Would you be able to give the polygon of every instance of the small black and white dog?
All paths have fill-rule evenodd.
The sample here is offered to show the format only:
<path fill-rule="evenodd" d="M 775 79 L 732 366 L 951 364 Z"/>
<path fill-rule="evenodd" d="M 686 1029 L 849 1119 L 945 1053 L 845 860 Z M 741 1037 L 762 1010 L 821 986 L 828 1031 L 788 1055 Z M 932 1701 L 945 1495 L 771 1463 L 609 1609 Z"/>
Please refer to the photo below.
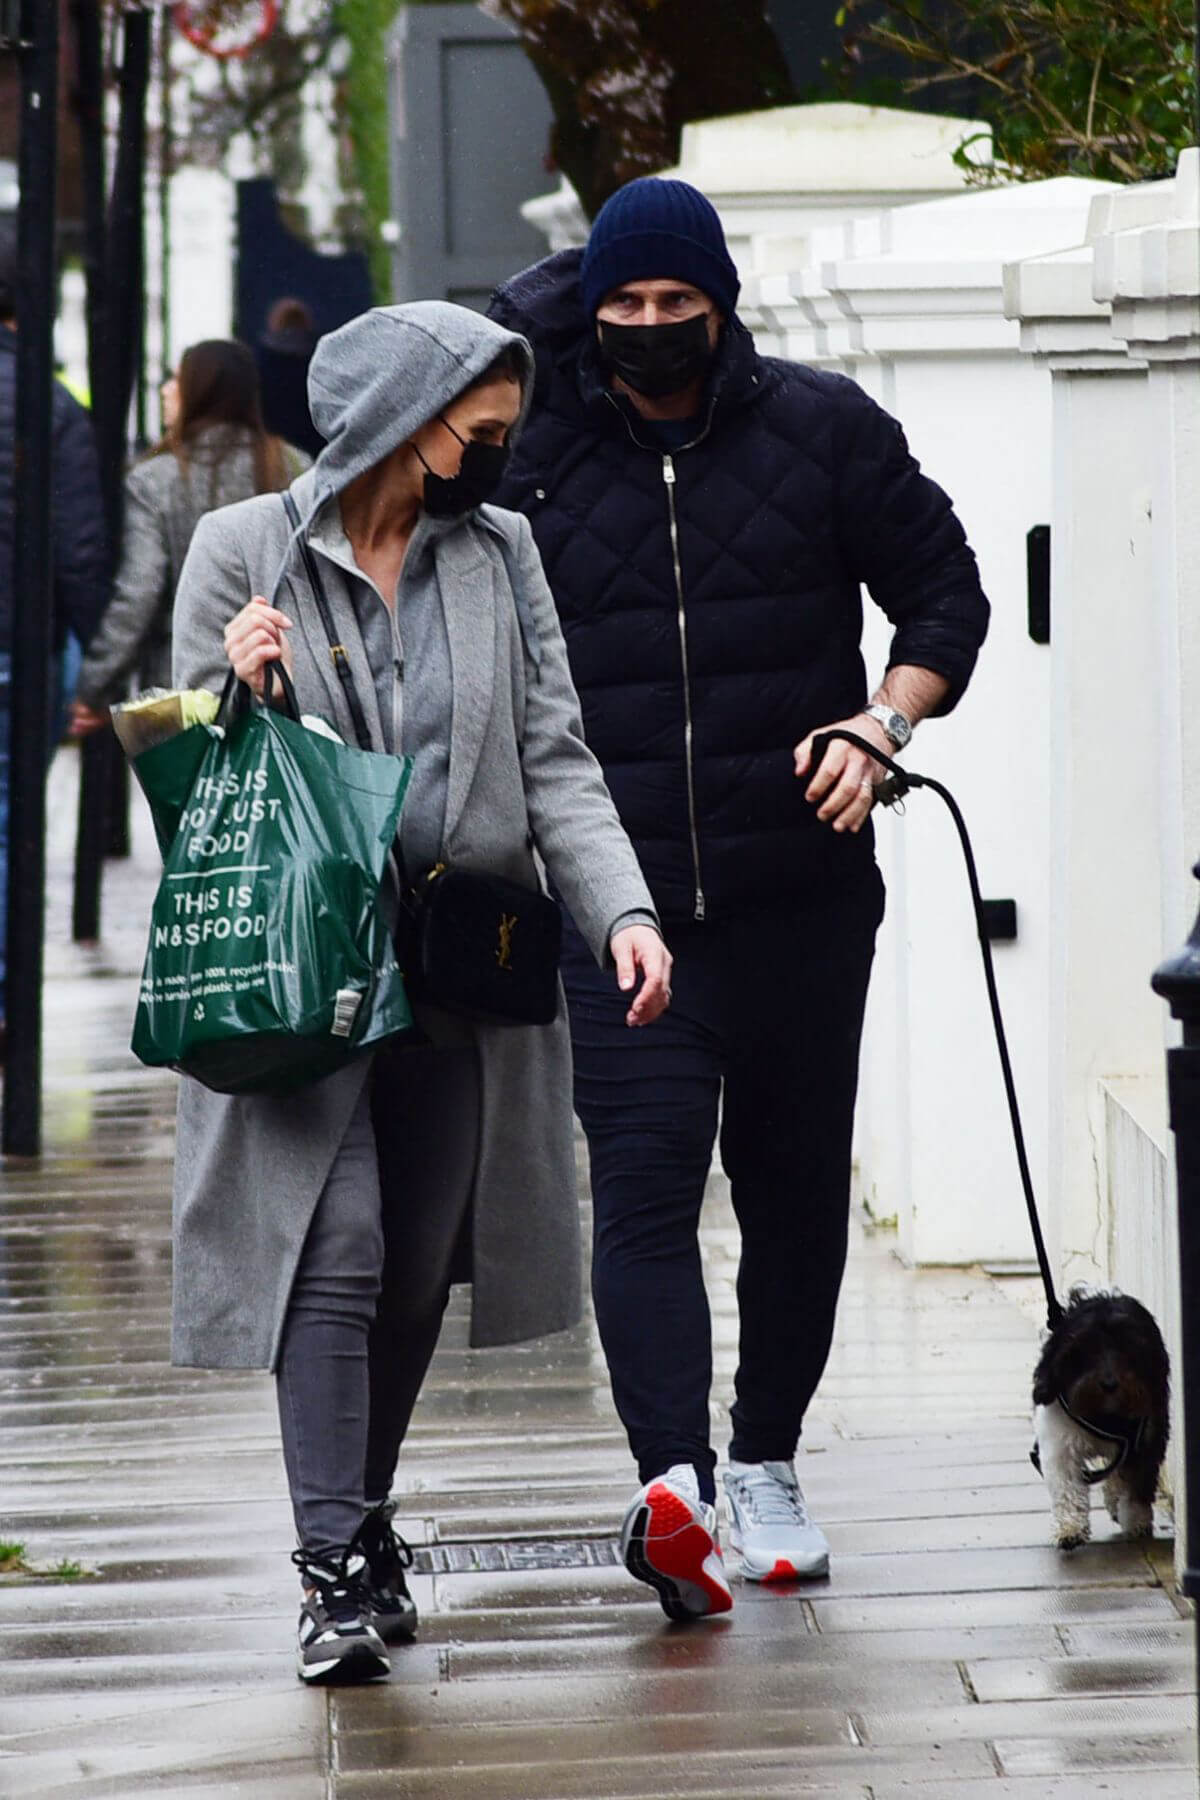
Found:
<path fill-rule="evenodd" d="M 1072 1288 L 1063 1317 L 1045 1341 L 1033 1381 L 1035 1447 L 1030 1456 L 1046 1480 L 1053 1512 L 1055 1545 L 1071 1550 L 1090 1538 L 1091 1487 L 1103 1481 L 1106 1507 L 1125 1535 L 1137 1538 L 1152 1533 L 1154 1494 L 1169 1435 L 1169 1358 L 1159 1327 L 1144 1305 L 1126 1295 Z"/>

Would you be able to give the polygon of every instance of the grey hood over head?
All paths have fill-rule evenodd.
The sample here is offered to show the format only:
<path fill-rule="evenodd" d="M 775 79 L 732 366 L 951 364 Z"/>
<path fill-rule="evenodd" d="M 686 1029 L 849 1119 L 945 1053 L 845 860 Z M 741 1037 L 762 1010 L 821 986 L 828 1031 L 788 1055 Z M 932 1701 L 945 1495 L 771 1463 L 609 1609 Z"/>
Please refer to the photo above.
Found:
<path fill-rule="evenodd" d="M 533 355 L 527 340 L 473 310 L 445 301 L 424 301 L 371 309 L 319 340 L 308 369 L 308 401 L 314 425 L 327 441 L 312 469 L 312 502 L 291 537 L 271 595 L 273 604 L 294 546 L 329 500 L 389 455 L 466 390 L 504 350 L 514 349 L 524 370 L 522 410 L 508 437 L 513 443 L 527 414 L 532 392 Z"/>

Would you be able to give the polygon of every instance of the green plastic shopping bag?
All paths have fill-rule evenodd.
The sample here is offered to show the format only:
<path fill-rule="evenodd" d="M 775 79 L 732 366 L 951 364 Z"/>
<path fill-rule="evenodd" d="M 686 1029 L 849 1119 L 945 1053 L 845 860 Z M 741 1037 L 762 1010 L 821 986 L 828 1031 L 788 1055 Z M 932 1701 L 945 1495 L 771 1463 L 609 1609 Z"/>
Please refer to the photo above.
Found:
<path fill-rule="evenodd" d="M 380 894 L 411 771 L 411 759 L 365 752 L 311 731 L 298 720 L 294 693 L 285 682 L 291 717 L 250 701 L 247 689 L 221 711 L 225 724 L 192 726 L 134 758 L 134 770 L 149 799 L 165 860 L 153 911 L 132 1042 L 134 1053 L 146 1064 L 175 1067 L 221 1093 L 285 1092 L 329 1074 L 365 1049 L 412 1028 L 412 1018 Z"/>

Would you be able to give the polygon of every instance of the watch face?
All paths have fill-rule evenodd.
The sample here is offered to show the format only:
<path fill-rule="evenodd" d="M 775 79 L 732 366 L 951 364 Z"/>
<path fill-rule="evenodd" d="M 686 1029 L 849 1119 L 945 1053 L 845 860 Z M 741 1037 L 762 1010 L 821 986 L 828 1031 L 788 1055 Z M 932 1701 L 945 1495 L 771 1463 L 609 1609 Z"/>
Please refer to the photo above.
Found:
<path fill-rule="evenodd" d="M 911 729 L 907 720 L 904 716 L 892 711 L 885 725 L 885 729 L 895 742 L 902 747 L 908 742 L 911 735 Z"/>

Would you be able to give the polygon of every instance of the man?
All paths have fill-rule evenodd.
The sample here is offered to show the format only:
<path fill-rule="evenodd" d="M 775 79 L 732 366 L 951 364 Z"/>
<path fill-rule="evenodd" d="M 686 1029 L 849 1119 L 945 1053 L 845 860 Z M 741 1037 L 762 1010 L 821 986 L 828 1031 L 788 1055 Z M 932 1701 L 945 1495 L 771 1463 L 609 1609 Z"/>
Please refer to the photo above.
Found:
<path fill-rule="evenodd" d="M 325 444 L 312 422 L 307 395 L 307 372 L 318 337 L 312 311 L 302 299 L 288 296 L 274 302 L 268 314 L 266 328 L 255 343 L 254 354 L 258 370 L 263 420 L 268 431 L 316 458 Z"/>
<path fill-rule="evenodd" d="M 53 626 L 52 711 L 57 705 L 59 670 L 68 630 L 85 646 L 107 604 L 109 569 L 97 454 L 89 414 L 57 381 L 53 390 L 52 488 Z M 19 597 L 14 593 L 16 406 L 16 320 L 17 242 L 13 221 L 0 219 L 0 1060 L 3 1056 L 8 824 L 11 648 L 14 611 Z"/>
<path fill-rule="evenodd" d="M 616 1401 L 643 1483 L 627 1511 L 621 1539 L 627 1568 L 654 1588 L 673 1619 L 724 1611 L 732 1604 L 716 1540 L 714 1457 L 709 1441 L 711 1333 L 696 1236 L 716 1128 L 742 1238 L 738 1283 L 740 1338 L 726 1491 L 745 1576 L 759 1581 L 825 1574 L 829 1546 L 809 1516 L 792 1465 L 805 1413 L 827 1360 L 847 1245 L 851 1129 L 863 1008 L 883 896 L 868 821 L 880 768 L 864 753 L 837 742 L 813 774 L 813 732 L 842 724 L 894 756 L 922 717 L 951 710 L 968 681 L 989 616 L 972 553 L 945 494 L 918 470 L 898 425 L 845 376 L 760 357 L 735 311 L 739 284 L 715 210 L 688 184 L 647 178 L 622 187 L 599 212 L 585 250 L 552 255 L 496 294 L 492 314 L 532 339 L 539 359 L 533 414 L 516 447 L 502 501 L 528 514 L 559 606 L 586 729 L 651 886 L 674 957 L 672 1009 L 652 1031 L 630 1035 L 573 933 L 563 953 L 575 1059 L 576 1105 L 589 1142 L 594 1210 L 593 1296 Z M 895 625 L 888 671 L 870 697 L 860 650 L 862 581 Z"/>

